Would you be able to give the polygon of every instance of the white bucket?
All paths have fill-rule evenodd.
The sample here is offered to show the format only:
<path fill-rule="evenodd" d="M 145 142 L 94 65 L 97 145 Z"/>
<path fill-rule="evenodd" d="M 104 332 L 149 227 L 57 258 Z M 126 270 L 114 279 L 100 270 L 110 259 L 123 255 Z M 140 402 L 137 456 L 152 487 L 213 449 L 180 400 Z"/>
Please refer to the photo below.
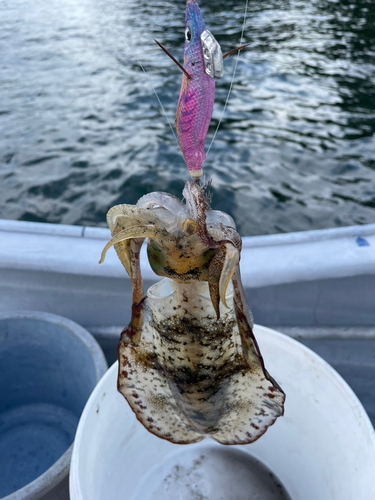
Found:
<path fill-rule="evenodd" d="M 251 479 L 251 462 L 249 454 L 262 462 L 277 476 L 293 500 L 375 500 L 375 434 L 366 412 L 349 386 L 324 360 L 293 339 L 265 327 L 255 326 L 255 332 L 268 370 L 286 392 L 285 416 L 279 419 L 256 443 L 243 446 L 222 446 L 208 439 L 193 445 L 175 445 L 149 434 L 136 419 L 128 404 L 116 390 L 117 362 L 107 372 L 93 392 L 80 419 L 75 440 L 70 472 L 70 500 L 120 500 L 180 498 L 186 500 L 198 498 L 210 500 L 239 500 L 250 498 L 246 485 Z M 272 498 L 260 495 L 259 499 Z M 245 473 L 249 462 L 249 474 Z"/>

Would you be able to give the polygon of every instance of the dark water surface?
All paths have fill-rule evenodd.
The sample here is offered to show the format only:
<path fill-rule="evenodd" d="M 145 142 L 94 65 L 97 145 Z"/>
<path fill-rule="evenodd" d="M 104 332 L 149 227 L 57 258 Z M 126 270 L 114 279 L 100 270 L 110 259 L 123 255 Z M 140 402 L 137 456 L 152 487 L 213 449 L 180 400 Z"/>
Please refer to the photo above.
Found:
<path fill-rule="evenodd" d="M 185 2 L 176 0 L 31 0 L 0 0 L 0 218 L 92 225 L 104 225 L 107 208 L 119 203 L 133 203 L 148 191 L 163 190 L 179 196 L 189 173 L 151 87 L 156 89 L 173 124 L 181 80 L 181 73 L 151 40 L 156 37 L 182 62 Z M 216 139 L 204 165 L 205 173 L 213 179 L 213 206 L 233 214 L 242 235 L 261 234 L 375 222 L 375 0 L 250 0 L 244 40 L 252 45 L 241 55 L 228 108 Z M 245 3 L 238 0 L 201 0 L 200 4 L 206 24 L 221 44 L 224 53 L 239 44 Z M 218 122 L 230 83 L 235 57 L 225 59 L 226 75 L 217 85 L 216 100 L 207 146 Z M 137 57 L 147 69 L 146 76 L 132 56 Z"/>

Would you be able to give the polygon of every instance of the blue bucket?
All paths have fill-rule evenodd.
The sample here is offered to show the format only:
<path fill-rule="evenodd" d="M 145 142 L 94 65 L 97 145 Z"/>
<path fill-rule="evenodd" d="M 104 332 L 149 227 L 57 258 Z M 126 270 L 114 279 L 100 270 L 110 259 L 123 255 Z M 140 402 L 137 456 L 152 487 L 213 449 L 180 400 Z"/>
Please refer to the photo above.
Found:
<path fill-rule="evenodd" d="M 22 311 L 0 314 L 0 498 L 10 500 L 47 498 L 51 500 L 64 497 L 62 490 L 67 490 L 67 477 L 75 432 L 81 413 L 90 394 L 107 368 L 106 360 L 98 343 L 84 328 L 65 318 L 47 313 Z"/>

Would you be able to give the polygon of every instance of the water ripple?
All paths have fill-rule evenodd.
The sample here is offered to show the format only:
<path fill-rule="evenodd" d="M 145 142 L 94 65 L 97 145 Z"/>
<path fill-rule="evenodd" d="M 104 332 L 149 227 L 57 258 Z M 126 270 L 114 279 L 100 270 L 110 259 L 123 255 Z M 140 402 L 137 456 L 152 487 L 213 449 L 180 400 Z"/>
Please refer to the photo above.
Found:
<path fill-rule="evenodd" d="M 179 196 L 188 172 L 152 88 L 157 90 L 169 120 L 173 123 L 181 79 L 180 72 L 152 41 L 155 37 L 181 61 L 183 56 L 184 1 L 162 0 L 151 4 L 142 0 L 81 0 L 50 1 L 0 0 L 2 23 L 0 51 L 0 218 L 96 225 L 105 225 L 105 212 L 115 203 L 133 203 L 148 191 L 163 190 Z M 247 235 L 300 230 L 374 222 L 375 208 L 375 3 L 371 0 L 272 0 L 250 2 L 244 40 L 251 45 L 241 56 L 231 98 L 221 127 L 205 164 L 206 175 L 213 178 L 213 206 L 227 211 L 236 219 L 241 233 Z M 200 1 L 207 25 L 220 41 L 224 52 L 239 44 L 245 3 L 237 0 Z M 229 87 L 235 58 L 225 60 L 226 76 L 217 84 L 216 99 L 208 141 L 216 128 Z M 147 75 L 142 72 L 137 59 L 146 67 Z"/>

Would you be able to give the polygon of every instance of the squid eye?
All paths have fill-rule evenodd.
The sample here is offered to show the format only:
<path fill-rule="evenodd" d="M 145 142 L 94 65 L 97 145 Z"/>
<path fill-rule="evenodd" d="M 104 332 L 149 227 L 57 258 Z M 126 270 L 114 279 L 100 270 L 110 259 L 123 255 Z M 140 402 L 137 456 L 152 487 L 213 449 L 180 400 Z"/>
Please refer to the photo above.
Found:
<path fill-rule="evenodd" d="M 186 41 L 191 41 L 192 37 L 192 33 L 190 27 L 186 27 L 185 32 L 185 37 Z"/>

